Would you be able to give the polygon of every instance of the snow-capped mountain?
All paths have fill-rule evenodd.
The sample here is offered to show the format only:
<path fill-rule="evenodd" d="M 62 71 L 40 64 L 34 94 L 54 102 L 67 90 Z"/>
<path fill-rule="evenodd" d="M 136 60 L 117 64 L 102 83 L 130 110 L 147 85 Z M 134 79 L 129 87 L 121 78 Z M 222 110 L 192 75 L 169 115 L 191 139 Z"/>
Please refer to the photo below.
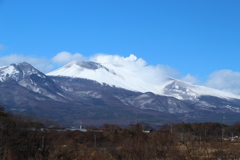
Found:
<path fill-rule="evenodd" d="M 54 71 L 47 74 L 49 76 L 60 76 L 78 78 L 83 78 L 95 81 L 99 83 L 126 89 L 129 90 L 141 92 L 152 92 L 159 95 L 165 95 L 174 97 L 181 100 L 195 100 L 199 97 L 204 95 L 207 96 L 213 96 L 221 98 L 230 99 L 240 99 L 240 96 L 214 89 L 202 86 L 192 85 L 186 82 L 167 77 L 163 77 L 158 84 L 152 84 L 152 83 L 139 78 L 132 72 L 125 69 L 121 66 L 101 64 L 93 62 L 80 62 L 74 61 L 64 66 L 59 69 Z"/>
<path fill-rule="evenodd" d="M 89 124 L 116 123 L 128 124 L 134 122 L 137 114 L 140 120 L 155 124 L 161 124 L 166 122 L 181 121 L 201 121 L 212 120 L 213 117 L 219 117 L 228 115 L 238 121 L 240 110 L 240 96 L 202 86 L 194 85 L 168 77 L 159 77 L 152 81 L 148 78 L 143 78 L 133 71 L 126 70 L 122 65 L 102 64 L 91 62 L 75 62 L 70 63 L 55 71 L 51 72 L 46 75 L 36 69 L 27 63 L 12 64 L 8 66 L 0 67 L 0 104 L 13 111 L 31 113 L 41 116 L 50 117 L 62 124 L 78 123 L 83 120 L 88 121 Z"/>
<path fill-rule="evenodd" d="M 83 78 L 91 80 L 93 80 L 99 83 L 126 89 L 129 90 L 141 92 L 152 92 L 160 95 L 162 94 L 161 90 L 157 89 L 161 86 L 155 86 L 144 81 L 140 79 L 135 76 L 135 73 L 127 70 L 121 66 L 119 66 L 111 65 L 111 68 L 106 67 L 102 64 L 97 63 L 93 62 L 80 62 L 74 61 L 56 70 L 46 74 L 49 76 L 62 76 L 76 78 Z"/>
<path fill-rule="evenodd" d="M 62 124 L 66 124 L 77 123 L 81 120 L 88 120 L 88 123 L 97 124 L 95 123 L 113 122 L 125 124 L 133 123 L 132 122 L 135 118 L 136 114 L 140 114 L 144 117 L 141 119 L 145 121 L 148 119 L 159 119 L 157 115 L 162 115 L 161 111 L 167 111 L 163 114 L 170 114 L 172 106 L 178 108 L 174 113 L 182 113 L 191 110 L 189 105 L 175 98 L 150 94 L 146 97 L 144 93 L 131 91 L 121 88 L 99 83 L 95 81 L 83 78 L 76 78 L 64 76 L 47 76 L 36 69 L 29 64 L 24 62 L 25 63 L 13 64 L 0 68 L 0 104 L 6 107 L 6 109 L 16 112 L 32 113 L 40 116 L 49 117 Z M 114 75 L 115 73 L 102 66 L 95 63 L 88 63 L 81 63 L 86 68 L 93 70 L 100 67 Z M 137 102 L 141 97 L 145 97 L 143 101 L 147 100 L 147 103 L 139 104 L 142 102 Z M 165 101 L 160 103 L 160 99 Z"/>
<path fill-rule="evenodd" d="M 192 85 L 186 82 L 185 82 L 178 80 L 170 80 L 161 91 L 162 91 L 163 94 L 168 96 L 172 96 L 178 99 L 185 100 L 194 100 L 201 96 L 212 96 L 221 98 L 226 99 L 240 99 L 240 96 L 219 90 L 203 86 L 196 85 Z"/>
<path fill-rule="evenodd" d="M 171 80 L 162 90 L 164 95 L 174 97 L 180 100 L 186 101 L 191 104 L 197 109 L 208 110 L 225 109 L 240 113 L 240 96 L 238 95 L 233 94 L 214 89 L 202 86 L 196 85 L 192 85 L 182 81 L 178 80 Z"/>
<path fill-rule="evenodd" d="M 21 81 L 23 78 L 32 74 L 35 74 L 42 78 L 46 78 L 46 76 L 34 68 L 29 64 L 25 62 L 17 64 L 12 64 L 8 66 L 6 66 L 0 67 L 0 81 L 2 82 L 10 78 L 16 81 Z"/>
<path fill-rule="evenodd" d="M 12 64 L 8 66 L 5 66 L 0 68 L 0 82 L 2 82 L 11 81 L 16 83 L 19 85 L 39 94 L 43 95 L 58 101 L 65 101 L 66 99 L 62 96 L 60 88 L 50 79 L 44 74 L 36 69 L 32 66 L 29 64 L 25 62 L 17 64 Z"/>
<path fill-rule="evenodd" d="M 75 61 L 70 63 L 55 71 L 51 72 L 46 75 L 51 76 L 68 77 L 77 78 L 83 78 L 95 81 L 101 84 L 107 84 L 107 85 L 125 89 L 144 93 L 147 92 L 151 92 L 158 95 L 162 95 L 176 98 L 183 101 L 187 102 L 193 106 L 197 109 L 210 110 L 217 108 L 224 108 L 236 112 L 240 112 L 239 108 L 240 106 L 238 103 L 240 100 L 240 96 L 214 89 L 202 86 L 189 84 L 189 83 L 171 78 L 167 77 L 162 77 L 159 83 L 152 83 L 148 81 L 142 79 L 135 75 L 136 73 L 127 70 L 120 65 L 105 64 L 101 64 L 93 62 L 79 62 Z M 171 113 L 180 113 L 185 111 L 174 108 L 173 110 L 161 107 L 160 111 Z M 134 106 L 140 106 L 140 108 L 146 108 L 147 101 L 143 102 L 145 98 L 141 98 L 138 102 L 142 104 L 130 103 Z M 213 104 L 211 100 L 202 97 L 216 97 L 223 100 L 218 103 Z M 137 97 L 135 97 L 135 103 L 137 101 Z M 125 101 L 121 101 L 125 104 L 127 100 Z M 150 99 L 147 100 L 151 101 Z"/>

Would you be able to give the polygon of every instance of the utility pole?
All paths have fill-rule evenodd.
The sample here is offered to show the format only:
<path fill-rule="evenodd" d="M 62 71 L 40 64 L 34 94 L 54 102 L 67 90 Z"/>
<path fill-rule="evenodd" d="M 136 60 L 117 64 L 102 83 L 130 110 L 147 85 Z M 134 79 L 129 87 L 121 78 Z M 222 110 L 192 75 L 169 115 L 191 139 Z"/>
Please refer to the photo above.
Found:
<path fill-rule="evenodd" d="M 223 140 L 225 130 L 226 129 L 222 128 L 222 138 Z M 224 125 L 224 123 L 225 117 L 223 115 L 223 125 Z M 223 127 L 224 127 L 224 126 L 223 126 Z"/>
<path fill-rule="evenodd" d="M 94 148 L 96 148 L 96 135 L 94 135 Z"/>
<path fill-rule="evenodd" d="M 138 124 L 138 114 L 136 114 L 136 124 Z"/>
<path fill-rule="evenodd" d="M 44 136 L 42 136 L 42 151 L 44 147 Z"/>
<path fill-rule="evenodd" d="M 181 140 L 183 143 L 183 130 L 181 130 Z"/>
<path fill-rule="evenodd" d="M 206 143 L 206 131 L 205 129 L 205 135 L 204 140 Z"/>
<path fill-rule="evenodd" d="M 80 123 L 80 129 L 82 129 L 82 120 Z"/>
<path fill-rule="evenodd" d="M 224 137 L 224 133 L 225 129 L 223 127 L 222 129 L 222 140 Z"/>
<path fill-rule="evenodd" d="M 200 136 L 200 150 L 201 148 L 201 134 Z"/>

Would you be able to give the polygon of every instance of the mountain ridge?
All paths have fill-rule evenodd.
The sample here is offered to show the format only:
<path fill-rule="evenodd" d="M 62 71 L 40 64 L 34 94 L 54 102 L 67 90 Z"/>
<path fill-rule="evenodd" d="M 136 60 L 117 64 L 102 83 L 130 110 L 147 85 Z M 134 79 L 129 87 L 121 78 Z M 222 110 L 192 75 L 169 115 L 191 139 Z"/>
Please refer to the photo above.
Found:
<path fill-rule="evenodd" d="M 187 89 L 185 92 L 191 91 L 192 96 L 196 96 L 195 97 L 203 95 L 216 96 L 220 97 L 221 98 L 233 98 L 240 99 L 240 95 L 237 95 L 230 93 L 207 87 L 203 86 L 195 85 L 188 84 L 188 82 L 186 82 L 168 77 L 164 78 L 165 80 L 163 84 L 152 86 L 154 85 L 149 85 L 145 83 L 139 83 L 139 85 L 143 85 L 141 89 L 140 89 L 136 87 L 132 89 L 134 87 L 134 83 L 137 83 L 141 81 L 141 79 L 137 79 L 134 77 L 130 77 L 129 79 L 131 78 L 135 80 L 135 82 L 131 84 L 129 84 L 133 87 L 126 86 L 127 85 L 122 85 L 122 82 L 118 84 L 117 84 L 120 80 L 117 78 L 122 77 L 119 79 L 127 79 L 122 76 L 126 73 L 117 73 L 114 69 L 110 69 L 106 67 L 104 67 L 104 64 L 101 64 L 89 61 L 87 62 L 80 62 L 74 61 L 56 70 L 46 74 L 46 75 L 53 76 L 63 76 L 77 78 L 84 78 L 97 81 L 99 83 L 105 83 L 111 86 L 114 86 L 134 91 L 145 92 L 152 92 L 156 94 L 175 97 L 175 98 L 184 100 L 188 100 L 183 97 L 177 96 L 173 95 L 175 94 L 170 94 L 170 92 L 166 92 L 166 88 L 172 87 L 172 91 L 174 90 L 176 94 L 176 92 L 181 90 L 181 86 L 186 89 Z M 112 77 L 111 75 L 107 75 L 107 73 L 104 73 L 103 75 L 107 77 L 108 78 L 110 77 L 113 82 L 109 82 L 108 80 L 104 80 L 98 77 L 98 74 L 102 74 L 102 73 L 103 72 L 98 73 L 97 70 L 103 68 L 109 72 L 119 76 Z M 102 67 L 96 67 L 94 70 L 94 74 L 91 72 L 87 72 L 88 68 L 81 64 L 92 64 L 92 63 Z M 71 66 L 74 64 L 79 67 L 78 70 L 75 68 Z M 85 70 L 85 74 L 82 74 L 81 70 Z M 150 88 L 154 88 L 153 92 L 152 89 L 148 89 L 148 87 Z M 66 67 L 68 72 L 67 74 L 66 72 Z M 114 78 L 119 80 L 114 80 Z M 146 85 L 146 87 L 143 86 Z"/>
<path fill-rule="evenodd" d="M 75 70 L 71 73 L 72 76 L 67 76 L 44 74 L 36 69 L 31 65 L 27 63 L 13 64 L 8 66 L 0 67 L 0 102 L 10 110 L 23 113 L 33 113 L 42 117 L 50 117 L 55 121 L 61 124 L 76 124 L 81 121 L 85 121 L 89 123 L 96 124 L 113 122 L 127 124 L 134 123 L 136 115 L 139 115 L 139 120 L 145 121 L 157 125 L 168 122 L 181 121 L 204 121 L 210 118 L 209 115 L 215 115 L 219 121 L 219 115 L 225 114 L 237 116 L 240 111 L 240 99 L 234 97 L 230 98 L 226 96 L 203 95 L 195 93 L 198 86 L 192 86 L 184 82 L 167 77 L 168 80 L 162 88 L 162 95 L 151 92 L 143 92 L 131 90 L 115 85 L 112 85 L 85 78 L 80 78 L 72 73 L 83 73 Z M 119 72 L 94 62 L 73 62 L 72 64 L 80 66 L 80 71 L 84 70 L 96 72 L 100 69 L 105 70 L 105 77 L 109 74 L 118 78 Z M 71 70 L 71 65 L 67 68 Z M 132 84 L 126 84 L 127 87 Z M 176 97 L 180 97 L 178 100 Z"/>

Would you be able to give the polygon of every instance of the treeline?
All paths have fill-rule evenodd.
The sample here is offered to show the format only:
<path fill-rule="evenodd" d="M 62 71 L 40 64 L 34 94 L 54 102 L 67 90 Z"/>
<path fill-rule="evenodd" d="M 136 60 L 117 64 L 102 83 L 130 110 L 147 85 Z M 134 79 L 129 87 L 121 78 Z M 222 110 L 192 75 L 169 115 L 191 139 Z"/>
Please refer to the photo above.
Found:
<path fill-rule="evenodd" d="M 160 129 L 160 131 L 165 131 L 183 133 L 191 133 L 195 135 L 202 136 L 207 136 L 205 135 L 212 136 L 220 136 L 227 137 L 235 135 L 240 135 L 240 122 L 237 122 L 232 125 L 228 125 L 215 122 L 203 122 L 201 123 L 183 123 L 167 124 L 163 125 Z"/>
<path fill-rule="evenodd" d="M 202 123 L 180 123 L 165 125 L 151 133 L 146 133 L 142 131 L 152 129 L 147 123 L 132 124 L 125 128 L 116 125 L 106 124 L 100 127 L 92 127 L 88 132 L 74 131 L 56 131 L 52 130 L 42 131 L 45 127 L 42 123 L 35 121 L 32 118 L 4 113 L 2 107 L 0 107 L 0 159 L 9 160 L 153 160 L 160 159 L 164 160 L 199 159 L 236 159 L 240 158 L 240 144 L 238 138 L 232 139 L 224 139 L 232 135 L 239 135 L 240 127 L 239 123 L 229 126 L 217 123 L 212 123 L 208 122 Z"/>

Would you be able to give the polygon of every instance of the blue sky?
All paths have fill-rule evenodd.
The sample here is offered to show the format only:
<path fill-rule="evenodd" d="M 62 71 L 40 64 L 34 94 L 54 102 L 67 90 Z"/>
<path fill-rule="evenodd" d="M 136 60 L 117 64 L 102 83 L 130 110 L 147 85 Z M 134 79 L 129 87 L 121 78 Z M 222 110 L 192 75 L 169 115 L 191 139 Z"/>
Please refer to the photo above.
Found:
<path fill-rule="evenodd" d="M 203 85 L 240 94 L 240 69 L 239 65 L 240 53 L 240 0 L 165 0 L 40 0 L 0 0 L 0 66 L 6 65 L 24 60 L 29 62 L 43 72 L 47 72 L 59 67 L 69 61 L 57 61 L 56 56 L 64 58 L 61 53 L 66 53 L 69 58 L 64 59 L 88 60 L 100 52 L 109 55 L 118 55 L 124 57 L 128 57 L 132 54 L 139 58 L 141 58 L 149 65 L 155 66 L 160 65 L 171 69 L 178 74 L 169 73 L 171 76 Z"/>

